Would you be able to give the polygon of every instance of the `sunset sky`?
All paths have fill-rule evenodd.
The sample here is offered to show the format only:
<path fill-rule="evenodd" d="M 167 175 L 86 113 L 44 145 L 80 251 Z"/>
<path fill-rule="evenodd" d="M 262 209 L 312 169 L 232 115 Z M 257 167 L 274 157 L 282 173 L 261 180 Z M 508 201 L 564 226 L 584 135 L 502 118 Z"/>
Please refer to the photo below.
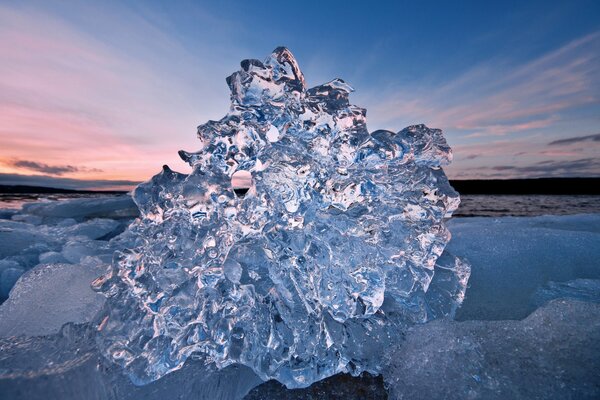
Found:
<path fill-rule="evenodd" d="M 600 1 L 537 1 L 461 2 L 414 2 L 316 1 L 276 2 L 250 1 L 187 2 L 67 1 L 0 1 L 0 184 L 33 184 L 77 188 L 127 188 L 154 175 L 164 163 L 181 172 L 190 170 L 177 156 L 178 149 L 197 150 L 195 127 L 209 119 L 219 119 L 228 111 L 230 95 L 224 78 L 237 69 L 242 58 L 263 58 L 279 45 L 288 46 L 296 56 L 310 87 L 340 76 L 357 90 L 351 97 L 353 103 L 367 108 L 369 129 L 399 130 L 417 122 L 443 129 L 456 157 L 447 174 L 453 179 L 570 176 L 600 176 Z"/>

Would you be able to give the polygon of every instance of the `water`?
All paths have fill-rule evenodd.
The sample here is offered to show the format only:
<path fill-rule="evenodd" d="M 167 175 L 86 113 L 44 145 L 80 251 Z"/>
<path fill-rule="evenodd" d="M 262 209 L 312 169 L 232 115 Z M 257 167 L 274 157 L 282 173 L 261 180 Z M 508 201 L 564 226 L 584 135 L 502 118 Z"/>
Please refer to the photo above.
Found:
<path fill-rule="evenodd" d="M 484 216 L 489 217 L 514 216 L 561 215 L 593 213 L 600 213 L 600 196 L 596 195 L 461 195 L 461 205 L 453 216 L 462 217 Z M 115 196 L 114 194 L 96 193 L 87 193 L 83 194 L 0 194 L 0 209 L 18 210 L 26 203 L 42 201 L 59 201 L 78 198 L 95 198 Z"/>
<path fill-rule="evenodd" d="M 600 196 L 596 195 L 461 195 L 461 204 L 458 209 L 453 215 L 457 217 L 466 217 L 481 216 L 490 217 L 515 216 L 560 215 L 594 213 L 600 213 Z"/>

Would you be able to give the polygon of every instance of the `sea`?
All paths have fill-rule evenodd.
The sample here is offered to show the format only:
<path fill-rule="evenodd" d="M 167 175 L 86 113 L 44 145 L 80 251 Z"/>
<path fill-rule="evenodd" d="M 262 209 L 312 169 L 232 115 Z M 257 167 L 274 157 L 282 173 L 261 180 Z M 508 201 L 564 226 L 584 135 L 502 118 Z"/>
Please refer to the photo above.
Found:
<path fill-rule="evenodd" d="M 600 195 L 461 195 L 461 205 L 454 214 L 455 217 L 474 217 L 478 216 L 489 217 L 517 216 L 558 215 L 600 213 Z M 0 209 L 18 210 L 26 203 L 42 201 L 61 201 L 78 198 L 99 198 L 109 196 L 114 196 L 114 194 L 93 193 L 55 194 L 5 194 L 0 194 Z"/>

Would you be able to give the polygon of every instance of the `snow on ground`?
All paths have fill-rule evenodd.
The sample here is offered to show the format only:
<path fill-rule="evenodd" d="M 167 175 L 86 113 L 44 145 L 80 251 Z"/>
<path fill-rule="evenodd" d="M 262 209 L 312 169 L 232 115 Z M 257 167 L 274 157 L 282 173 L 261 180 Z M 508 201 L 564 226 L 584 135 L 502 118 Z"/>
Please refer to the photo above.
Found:
<path fill-rule="evenodd" d="M 600 214 L 589 215 L 486 218 L 455 218 L 448 224 L 453 236 L 448 248 L 451 253 L 468 259 L 472 265 L 472 273 L 464 304 L 457 314 L 457 321 L 441 320 L 411 328 L 395 349 L 390 349 L 384 380 L 390 386 L 390 398 L 529 398 L 533 397 L 600 398 Z M 128 196 L 76 200 L 26 205 L 20 213 L 0 213 L 0 297 L 6 299 L 0 307 L 0 398 L 81 398 L 81 393 L 93 393 L 97 399 L 136 398 L 187 398 L 193 393 L 196 398 L 241 398 L 253 388 L 250 398 L 327 398 L 341 392 L 334 384 L 323 383 L 317 391 L 289 391 L 275 385 L 259 385 L 260 381 L 248 368 L 229 368 L 217 373 L 191 361 L 181 370 L 142 388 L 135 387 L 113 367 L 106 364 L 94 349 L 93 327 L 88 323 L 103 304 L 103 297 L 90 290 L 90 282 L 102 273 L 116 249 L 127 247 L 130 242 L 125 228 L 136 215 L 135 205 Z M 371 384 L 369 388 L 382 396 L 383 387 Z"/>

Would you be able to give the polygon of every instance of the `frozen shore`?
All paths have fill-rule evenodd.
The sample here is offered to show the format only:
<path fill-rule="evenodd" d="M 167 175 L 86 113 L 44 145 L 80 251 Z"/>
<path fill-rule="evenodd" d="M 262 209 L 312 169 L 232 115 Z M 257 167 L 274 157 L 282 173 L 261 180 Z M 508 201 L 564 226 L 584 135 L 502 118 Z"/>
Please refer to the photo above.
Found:
<path fill-rule="evenodd" d="M 383 380 L 389 387 L 389 398 L 597 398 L 600 394 L 600 224 L 600 214 L 559 216 L 483 218 L 455 218 L 447 224 L 453 236 L 447 248 L 451 253 L 468 259 L 472 266 L 472 274 L 465 300 L 454 321 L 440 320 L 416 326 L 398 338 L 398 345 L 391 349 Z M 90 282 L 102 273 L 116 249 L 129 247 L 130 239 L 124 229 L 136 215 L 136 207 L 128 196 L 110 198 L 27 204 L 21 212 L 0 212 L 0 296 L 6 299 L 0 308 L 0 398 L 17 399 L 55 398 L 143 399 L 174 398 L 241 398 L 249 392 L 248 398 L 348 398 L 343 385 L 355 385 L 372 398 L 386 398 L 388 394 L 379 380 L 372 378 L 334 378 L 318 383 L 319 387 L 290 391 L 272 383 L 264 384 L 246 367 L 229 367 L 219 372 L 209 371 L 199 363 L 188 362 L 184 368 L 144 387 L 135 387 L 113 366 L 106 363 L 96 351 L 90 322 L 103 303 L 103 297 L 90 290 Z"/>

